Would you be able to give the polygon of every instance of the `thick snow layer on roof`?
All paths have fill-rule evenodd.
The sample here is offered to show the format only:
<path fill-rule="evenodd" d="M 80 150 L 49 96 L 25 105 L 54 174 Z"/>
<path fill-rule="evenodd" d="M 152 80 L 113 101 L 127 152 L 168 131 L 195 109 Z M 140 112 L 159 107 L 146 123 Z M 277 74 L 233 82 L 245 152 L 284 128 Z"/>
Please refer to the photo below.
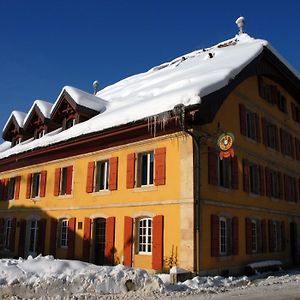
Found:
<path fill-rule="evenodd" d="M 19 126 L 19 127 L 23 128 L 24 120 L 26 116 L 26 113 L 18 111 L 12 111 L 12 112 L 5 125 L 4 124 L 3 132 L 4 132 L 10 121 L 12 117 L 14 117 Z"/>
<path fill-rule="evenodd" d="M 74 87 L 69 86 L 65 86 L 62 90 L 54 104 L 52 108 L 51 113 L 53 112 L 60 99 L 61 95 L 65 92 L 64 91 L 68 93 L 71 97 L 77 104 L 91 109 L 100 112 L 104 111 L 106 107 L 107 103 L 106 101 L 92 94 L 90 94 Z"/>
<path fill-rule="evenodd" d="M 240 34 L 234 38 L 223 42 L 210 48 L 195 51 L 175 59 L 172 61 L 153 68 L 146 72 L 127 78 L 100 91 L 95 96 L 71 87 L 64 87 L 52 108 L 52 112 L 64 90 L 79 104 L 103 112 L 90 119 L 56 135 L 48 135 L 16 148 L 14 147 L 0 154 L 0 159 L 21 152 L 27 151 L 39 147 L 43 147 L 83 135 L 140 120 L 171 110 L 178 104 L 188 106 L 201 103 L 201 98 L 225 86 L 240 73 L 242 69 L 258 56 L 262 52 L 264 47 L 268 47 L 273 51 L 267 41 L 253 38 L 246 34 Z"/>
<path fill-rule="evenodd" d="M 11 147 L 11 142 L 6 141 L 1 144 L 0 145 L 0 153 L 3 152 Z"/>
<path fill-rule="evenodd" d="M 33 104 L 27 114 L 24 120 L 24 124 L 26 123 L 30 115 L 36 106 L 40 109 L 41 113 L 45 116 L 44 117 L 49 119 L 50 117 L 50 112 L 53 105 L 52 103 L 47 102 L 43 100 L 35 100 L 33 103 Z"/>

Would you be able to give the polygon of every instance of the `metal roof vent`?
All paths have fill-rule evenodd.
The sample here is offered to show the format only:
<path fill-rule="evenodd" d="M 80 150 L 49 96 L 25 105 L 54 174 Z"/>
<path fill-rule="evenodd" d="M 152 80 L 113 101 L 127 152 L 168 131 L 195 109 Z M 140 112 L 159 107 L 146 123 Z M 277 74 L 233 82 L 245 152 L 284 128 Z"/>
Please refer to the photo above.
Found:
<path fill-rule="evenodd" d="M 96 79 L 93 83 L 93 87 L 94 93 L 95 96 L 98 91 L 99 89 L 99 83 Z"/>
<path fill-rule="evenodd" d="M 245 33 L 244 32 L 245 22 L 245 18 L 242 16 L 238 18 L 235 22 L 237 25 L 239 29 L 239 34 Z"/>

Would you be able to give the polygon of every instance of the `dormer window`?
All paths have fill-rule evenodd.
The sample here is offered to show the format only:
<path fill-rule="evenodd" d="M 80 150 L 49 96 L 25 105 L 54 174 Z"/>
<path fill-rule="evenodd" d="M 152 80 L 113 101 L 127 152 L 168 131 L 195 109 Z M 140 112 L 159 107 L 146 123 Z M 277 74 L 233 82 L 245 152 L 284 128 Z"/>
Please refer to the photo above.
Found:
<path fill-rule="evenodd" d="M 38 139 L 44 136 L 46 132 L 46 130 L 42 127 L 43 128 L 36 129 L 35 133 L 34 137 L 35 135 L 35 139 Z"/>
<path fill-rule="evenodd" d="M 65 129 L 68 129 L 72 127 L 76 124 L 76 119 L 74 118 L 70 118 L 67 120 L 66 121 Z"/>
<path fill-rule="evenodd" d="M 15 146 L 21 143 L 22 141 L 22 137 L 15 137 L 14 139 L 13 137 L 12 146 Z"/>

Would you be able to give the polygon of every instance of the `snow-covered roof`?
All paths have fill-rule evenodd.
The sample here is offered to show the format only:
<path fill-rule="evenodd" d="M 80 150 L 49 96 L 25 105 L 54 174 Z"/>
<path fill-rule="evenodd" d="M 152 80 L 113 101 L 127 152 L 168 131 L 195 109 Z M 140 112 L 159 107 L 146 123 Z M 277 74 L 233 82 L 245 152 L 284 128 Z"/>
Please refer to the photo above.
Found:
<path fill-rule="evenodd" d="M 52 108 L 51 114 L 64 90 L 79 104 L 95 109 L 97 104 L 97 110 L 103 112 L 86 121 L 54 135 L 48 134 L 41 138 L 0 153 L 0 159 L 18 153 L 53 144 L 83 135 L 88 134 L 150 117 L 173 109 L 176 105 L 181 104 L 188 106 L 201 103 L 203 97 L 224 87 L 233 79 L 252 61 L 259 56 L 265 47 L 275 54 L 295 75 L 299 76 L 276 52 L 267 41 L 253 38 L 244 33 L 212 47 L 195 51 L 153 68 L 146 72 L 129 77 L 99 91 L 95 96 L 71 87 L 64 87 Z"/>
<path fill-rule="evenodd" d="M 26 113 L 19 111 L 15 111 L 17 110 L 11 112 L 10 116 L 5 124 L 3 128 L 3 133 L 7 128 L 7 127 L 9 124 L 12 118 L 13 117 L 14 117 L 17 123 L 20 128 L 23 128 L 24 120 L 26 116 Z"/>
<path fill-rule="evenodd" d="M 50 112 L 53 105 L 52 103 L 44 101 L 45 100 L 35 100 L 33 103 L 33 104 L 27 114 L 24 120 L 24 124 L 26 124 L 27 121 L 31 114 L 35 108 L 36 107 L 38 107 L 41 112 L 45 118 L 49 119 L 50 117 Z"/>
<path fill-rule="evenodd" d="M 65 86 L 62 90 L 54 104 L 52 108 L 50 113 L 53 114 L 54 111 L 60 100 L 63 93 L 66 91 L 75 102 L 77 104 L 99 112 L 101 112 L 105 110 L 107 103 L 108 102 L 92 94 L 90 94 L 74 87 L 69 86 Z"/>

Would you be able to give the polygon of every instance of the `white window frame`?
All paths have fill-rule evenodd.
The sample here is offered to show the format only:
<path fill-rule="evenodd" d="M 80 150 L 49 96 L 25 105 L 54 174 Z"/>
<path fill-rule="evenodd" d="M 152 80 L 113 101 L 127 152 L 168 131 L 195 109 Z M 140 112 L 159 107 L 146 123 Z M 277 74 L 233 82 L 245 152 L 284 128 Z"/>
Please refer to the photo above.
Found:
<path fill-rule="evenodd" d="M 153 229 L 153 222 L 152 218 L 146 217 L 138 219 L 138 229 L 137 227 L 138 235 L 137 233 L 138 241 L 138 245 L 137 250 L 138 248 L 138 254 L 147 255 L 151 255 L 152 253 Z"/>
<path fill-rule="evenodd" d="M 148 152 L 143 152 L 138 154 L 138 173 L 137 171 L 138 176 L 138 180 L 137 180 L 139 188 L 140 187 L 153 186 L 154 184 L 155 162 L 154 151 L 146 151 Z M 146 183 L 143 183 L 143 167 L 144 167 L 142 162 L 145 155 L 147 160 L 146 169 Z M 152 173 L 151 170 L 151 161 L 153 165 L 152 169 Z M 152 183 L 151 181 L 152 179 Z"/>
<path fill-rule="evenodd" d="M 219 220 L 219 251 L 220 255 L 226 255 L 228 251 L 227 234 L 227 228 L 228 224 L 227 223 L 227 219 L 224 217 L 220 217 Z"/>
<path fill-rule="evenodd" d="M 257 220 L 252 219 L 251 222 L 251 249 L 252 253 L 257 253 L 258 251 L 258 224 Z"/>
<path fill-rule="evenodd" d="M 10 242 L 12 226 L 12 219 L 8 218 L 10 219 L 5 219 L 5 226 L 4 243 L 4 247 L 5 249 L 9 249 L 10 247 Z"/>
<path fill-rule="evenodd" d="M 30 197 L 33 198 L 39 198 L 40 196 L 41 179 L 41 172 L 34 172 L 33 174 L 32 172 L 31 183 L 31 188 Z M 34 186 L 34 177 L 36 176 L 38 177 L 37 184 L 37 195 L 35 195 L 33 194 L 34 188 L 33 190 Z"/>
<path fill-rule="evenodd" d="M 94 186 L 95 192 L 106 191 L 109 189 L 109 177 L 110 167 L 109 160 L 99 160 L 101 161 L 96 161 L 95 166 L 96 169 L 94 173 Z M 103 178 L 102 178 L 100 170 L 102 165 L 104 165 L 104 171 Z M 97 180 L 99 180 L 99 190 L 97 184 Z M 102 184 L 103 188 L 101 186 Z"/>
<path fill-rule="evenodd" d="M 67 248 L 68 246 L 68 227 L 69 223 L 68 219 L 64 218 L 59 220 L 60 224 L 59 241 L 60 248 Z"/>
<path fill-rule="evenodd" d="M 29 230 L 28 249 L 29 253 L 36 253 L 37 251 L 38 235 L 39 227 L 38 220 L 36 219 L 31 219 L 27 221 L 29 222 L 29 223 L 28 230 Z M 31 245 L 30 244 L 32 237 L 33 239 L 33 247 L 31 250 L 30 247 Z M 32 234 L 32 233 L 34 233 L 33 237 Z"/>

